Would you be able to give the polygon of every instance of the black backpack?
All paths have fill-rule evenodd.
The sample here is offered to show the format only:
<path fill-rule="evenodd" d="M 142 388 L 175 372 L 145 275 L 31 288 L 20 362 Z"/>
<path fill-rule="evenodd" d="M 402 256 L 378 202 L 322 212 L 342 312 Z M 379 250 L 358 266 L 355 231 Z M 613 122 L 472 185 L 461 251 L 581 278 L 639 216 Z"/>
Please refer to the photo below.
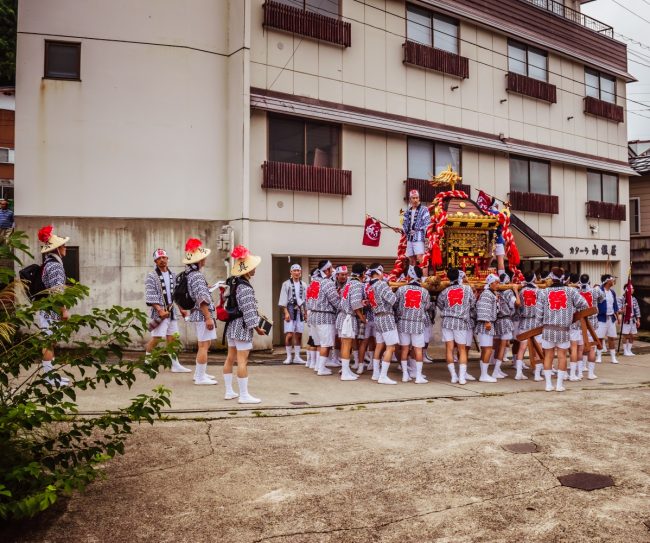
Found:
<path fill-rule="evenodd" d="M 29 297 L 31 300 L 35 300 L 43 298 L 47 295 L 46 288 L 43 282 L 42 277 L 43 270 L 41 265 L 33 264 L 19 271 L 19 277 L 27 286 Z"/>
<path fill-rule="evenodd" d="M 242 316 L 242 312 L 238 309 L 236 298 L 236 289 L 240 282 L 239 278 L 234 276 L 228 278 L 226 281 L 226 286 L 229 287 L 229 293 L 227 297 L 224 297 L 224 290 L 220 289 L 220 301 L 216 309 L 217 319 L 223 322 L 229 322 Z"/>
<path fill-rule="evenodd" d="M 173 296 L 174 302 L 181 308 L 185 310 L 193 310 L 197 302 L 189 295 L 188 280 L 188 271 L 184 271 L 177 275 Z"/>

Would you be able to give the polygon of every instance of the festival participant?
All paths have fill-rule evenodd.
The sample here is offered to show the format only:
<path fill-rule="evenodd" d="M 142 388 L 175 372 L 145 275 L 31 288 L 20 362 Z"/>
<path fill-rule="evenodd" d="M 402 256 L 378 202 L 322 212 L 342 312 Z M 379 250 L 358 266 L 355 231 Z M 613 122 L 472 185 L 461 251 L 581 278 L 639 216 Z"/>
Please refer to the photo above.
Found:
<path fill-rule="evenodd" d="M 379 384 L 394 385 L 398 383 L 387 376 L 396 345 L 400 342 L 393 310 L 397 297 L 383 279 L 383 267 L 377 263 L 372 263 L 367 271 L 371 279 L 368 291 L 368 302 L 374 312 L 375 334 L 376 344 L 373 361 L 373 372 L 372 379 L 377 380 Z M 379 360 L 382 350 L 384 351 L 380 371 L 379 368 Z"/>
<path fill-rule="evenodd" d="M 525 283 L 519 294 L 520 296 L 521 304 L 518 309 L 517 331 L 517 335 L 527 332 L 535 327 L 537 295 L 538 295 L 538 288 L 535 282 L 535 276 L 534 272 L 530 271 L 524 274 Z M 529 378 L 523 373 L 524 365 L 523 358 L 527 349 L 528 341 L 524 341 L 520 343 L 515 362 L 516 371 L 515 380 L 526 380 Z M 542 360 L 533 365 L 534 380 L 539 381 L 543 380 L 541 373 L 543 367 Z M 535 359 L 535 353 L 529 353 L 529 357 L 531 361 Z"/>
<path fill-rule="evenodd" d="M 309 323 L 312 329 L 311 331 L 315 344 L 319 346 L 319 359 L 315 369 L 319 376 L 331 375 L 333 373 L 326 366 L 331 350 L 334 346 L 336 330 L 335 324 L 340 302 L 334 283 L 331 281 L 332 265 L 329 260 L 321 260 L 318 265 L 318 276 L 313 279 L 307 290 L 307 300 L 311 307 L 309 311 Z"/>
<path fill-rule="evenodd" d="M 316 300 L 307 298 L 305 302 L 306 314 L 306 323 L 308 324 L 310 332 L 307 344 L 307 362 L 306 367 L 315 371 L 318 365 L 319 353 L 319 346 L 316 342 L 313 331 L 314 327 L 310 322 L 310 311 Z M 317 267 L 310 270 L 310 284 L 318 277 L 320 277 L 320 272 Z"/>
<path fill-rule="evenodd" d="M 616 351 L 617 323 L 620 323 L 618 300 L 615 292 L 612 287 L 615 283 L 615 277 L 609 274 L 605 274 L 601 276 L 601 283 L 600 288 L 603 292 L 605 297 L 598 305 L 598 317 L 599 324 L 597 330 L 598 337 L 603 341 L 607 339 L 607 345 L 611 358 L 611 363 L 617 364 Z M 602 355 L 601 351 L 597 351 L 596 362 L 600 364 Z"/>
<path fill-rule="evenodd" d="M 70 238 L 64 238 L 54 234 L 52 226 L 45 226 L 38 231 L 38 238 L 41 243 L 41 254 L 45 255 L 41 271 L 42 281 L 45 289 L 57 294 L 63 292 L 67 279 L 62 259 L 66 256 L 67 249 L 66 244 Z M 55 357 L 54 344 L 42 349 L 42 369 L 48 383 L 57 386 L 69 385 L 69 379 L 58 375 L 53 369 L 53 364 Z M 38 327 L 48 336 L 52 335 L 51 325 L 61 320 L 68 320 L 69 314 L 67 307 L 63 307 L 60 312 L 53 310 L 42 310 L 38 312 L 37 319 Z"/>
<path fill-rule="evenodd" d="M 302 342 L 302 335 L 304 331 L 305 309 L 305 300 L 307 285 L 301 280 L 302 274 L 302 270 L 300 264 L 293 264 L 290 269 L 290 278 L 283 283 L 281 287 L 279 302 L 278 304 L 283 310 L 285 341 L 285 346 L 287 357 L 283 363 L 288 365 L 292 363 L 304 365 L 305 361 L 301 359 L 300 354 Z"/>
<path fill-rule="evenodd" d="M 582 379 L 582 374 L 588 370 L 588 379 L 592 380 L 598 378 L 595 374 L 596 346 L 593 342 L 588 350 L 583 344 L 581 329 L 580 330 L 580 338 L 576 342 L 583 347 L 578 350 L 578 365 L 577 372 L 574 372 L 574 378 L 572 379 L 570 370 L 569 380 L 578 380 Z M 589 281 L 589 275 L 583 273 L 578 280 L 578 290 L 580 294 L 585 300 L 590 308 L 595 306 L 599 303 L 604 300 L 604 292 L 600 289 L 591 287 Z M 589 316 L 590 323 L 595 331 L 598 325 L 597 315 Z M 578 337 L 572 330 L 572 338 Z"/>
<path fill-rule="evenodd" d="M 488 374 L 489 365 L 493 349 L 493 343 L 495 331 L 495 324 L 497 317 L 498 294 L 496 288 L 499 283 L 499 278 L 494 274 L 489 274 L 485 280 L 485 285 L 476 303 L 476 324 L 475 331 L 478 337 L 479 348 L 481 349 L 480 362 L 481 373 L 479 381 L 497 383 L 497 378 Z"/>
<path fill-rule="evenodd" d="M 151 337 L 145 348 L 146 350 L 145 358 L 147 358 L 156 345 L 165 337 L 168 344 L 172 342 L 179 329 L 177 315 L 174 307 L 173 298 L 176 276 L 168 267 L 168 255 L 164 250 L 159 248 L 153 254 L 155 269 L 148 273 L 145 280 L 145 299 L 147 306 L 151 307 L 150 317 L 153 323 L 158 323 L 156 327 L 151 330 Z M 176 373 L 188 373 L 192 370 L 181 365 L 175 354 L 172 359 L 171 372 Z M 188 314 L 186 310 L 179 308 L 181 314 L 184 318 Z"/>
<path fill-rule="evenodd" d="M 198 345 L 194 381 L 195 385 L 216 385 L 217 381 L 213 376 L 206 373 L 208 361 L 208 352 L 211 341 L 216 339 L 215 309 L 207 281 L 201 270 L 205 265 L 205 261 L 211 250 L 202 246 L 202 242 L 195 238 L 191 238 L 186 241 L 184 257 L 182 261 L 186 266 L 188 293 L 195 302 L 195 306 L 191 311 L 189 321 L 195 323 Z"/>
<path fill-rule="evenodd" d="M 224 380 L 226 387 L 225 399 L 233 399 L 237 396 L 232 387 L 232 375 L 233 365 L 236 359 L 237 365 L 237 379 L 239 390 L 238 404 L 259 404 L 261 400 L 251 395 L 248 389 L 248 358 L 252 348 L 253 332 L 256 331 L 260 335 L 266 335 L 265 330 L 259 326 L 260 320 L 254 290 L 250 281 L 261 261 L 259 256 L 252 255 L 248 249 L 241 245 L 233 249 L 231 256 L 234 260 L 231 273 L 237 279 L 234 285 L 236 306 L 242 315 L 228 323 L 226 330 L 226 335 L 228 346 L 228 353 L 224 368 Z"/>
<path fill-rule="evenodd" d="M 350 370 L 350 360 L 353 344 L 357 337 L 359 329 L 359 322 L 365 323 L 365 317 L 363 313 L 364 299 L 364 283 L 365 265 L 361 263 L 355 263 L 352 267 L 352 272 L 349 280 L 340 292 L 340 310 L 337 317 L 336 324 L 337 332 L 341 342 L 341 362 L 342 366 L 341 375 L 341 381 L 352 381 L 358 379 L 357 375 Z"/>
<path fill-rule="evenodd" d="M 401 381 L 406 382 L 410 381 L 408 366 L 408 359 L 409 349 L 412 348 L 414 354 L 416 370 L 415 379 L 415 384 L 423 384 L 428 382 L 422 373 L 423 367 L 423 349 L 425 345 L 425 330 L 429 324 L 428 310 L 431 303 L 429 292 L 421 286 L 422 270 L 419 266 L 409 266 L 407 273 L 409 283 L 398 288 L 396 293 L 397 301 L 396 309 L 397 327 L 401 349 L 401 365 L 403 376 Z"/>
<path fill-rule="evenodd" d="M 620 312 L 623 316 L 622 323 L 622 333 L 624 344 L 624 356 L 635 356 L 632 351 L 632 347 L 634 342 L 634 338 L 640 325 L 641 314 L 638 300 L 633 296 L 634 288 L 631 284 L 625 286 L 624 291 L 624 295 L 618 299 L 618 304 L 621 309 Z M 629 290 L 629 300 L 628 297 L 628 288 Z"/>
<path fill-rule="evenodd" d="M 542 339 L 542 347 L 544 351 L 544 375 L 546 383 L 545 391 L 553 391 L 552 374 L 552 368 L 555 351 L 557 348 L 558 366 L 556 391 L 560 392 L 565 390 L 563 382 L 567 372 L 567 350 L 570 346 L 570 326 L 573 320 L 574 313 L 587 308 L 587 303 L 576 289 L 562 285 L 563 269 L 559 267 L 553 267 L 549 275 L 552 280 L 551 287 L 544 289 L 540 289 L 537 299 L 536 312 L 536 326 L 543 326 Z"/>
<path fill-rule="evenodd" d="M 376 347 L 375 336 L 375 327 L 373 310 L 368 301 L 368 295 L 370 288 L 370 278 L 366 272 L 364 283 L 364 306 L 363 311 L 365 318 L 365 324 L 360 325 L 359 365 L 357 371 L 358 375 L 362 375 L 366 367 L 370 367 L 373 363 L 374 351 Z"/>
<path fill-rule="evenodd" d="M 475 298 L 472 289 L 469 285 L 459 285 L 459 270 L 453 267 L 447 271 L 448 280 L 452 283 L 439 294 L 436 305 L 439 312 L 442 317 L 442 339 L 446 346 L 446 359 L 452 383 L 466 381 L 467 365 L 467 330 L 472 326 L 471 319 L 471 312 L 475 304 Z M 454 342 L 457 346 L 459 351 L 459 374 L 456 373 L 453 357 Z"/>
<path fill-rule="evenodd" d="M 511 290 L 506 290 L 497 294 L 497 317 L 494 327 L 495 338 L 498 342 L 495 346 L 495 364 L 492 376 L 498 379 L 509 377 L 506 373 L 501 370 L 501 366 L 507 346 L 513 338 L 513 317 L 517 308 L 521 305 L 518 292 Z M 505 285 L 510 283 L 510 276 L 506 271 L 499 276 L 500 283 Z"/>
<path fill-rule="evenodd" d="M 348 281 L 348 266 L 342 265 L 334 268 L 331 278 L 335 286 L 339 298 L 341 297 L 341 293 Z M 335 338 L 335 344 L 330 354 L 330 358 L 327 364 L 330 367 L 341 367 L 340 350 L 340 338 L 337 331 Z"/>
<path fill-rule="evenodd" d="M 404 214 L 404 218 L 402 226 L 402 232 L 406 237 L 407 242 L 406 255 L 409 259 L 409 265 L 415 265 L 420 263 L 425 253 L 425 246 L 426 232 L 431 220 L 430 213 L 427 206 L 422 204 L 420 200 L 420 196 L 418 190 L 411 190 L 409 193 L 409 208 Z"/>

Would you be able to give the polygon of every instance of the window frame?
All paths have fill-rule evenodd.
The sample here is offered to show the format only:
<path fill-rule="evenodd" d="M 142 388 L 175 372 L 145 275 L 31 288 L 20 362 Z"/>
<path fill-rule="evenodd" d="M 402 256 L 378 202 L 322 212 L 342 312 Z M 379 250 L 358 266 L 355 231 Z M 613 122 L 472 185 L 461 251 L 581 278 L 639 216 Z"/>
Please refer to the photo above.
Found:
<path fill-rule="evenodd" d="M 59 80 L 66 81 L 81 81 L 81 74 L 80 70 L 81 64 L 81 42 L 58 40 L 52 40 L 46 39 L 44 42 L 44 66 L 43 79 Z M 51 45 L 58 45 L 73 46 L 78 50 L 76 70 L 77 77 L 65 77 L 49 75 L 48 73 L 49 65 L 49 59 L 48 50 Z"/>
<path fill-rule="evenodd" d="M 522 48 L 525 50 L 525 74 L 520 74 L 535 80 L 547 83 L 549 82 L 549 56 L 548 51 L 541 49 L 523 42 L 512 39 L 508 39 L 507 43 L 508 51 L 507 55 L 508 61 L 508 72 L 519 73 L 512 70 L 510 63 L 511 58 L 510 51 L 510 45 Z M 540 79 L 530 75 L 530 64 L 529 53 L 531 49 L 537 54 L 543 55 L 546 59 L 545 74 L 545 79 Z"/>
<path fill-rule="evenodd" d="M 513 192 L 512 185 L 512 173 L 511 160 L 514 159 L 524 161 L 527 163 L 527 183 L 528 187 L 527 191 L 516 190 L 515 192 L 527 192 L 531 194 L 537 194 L 551 196 L 552 194 L 552 186 L 551 163 L 550 161 L 540 160 L 529 157 L 517 155 L 509 155 L 509 190 Z M 531 164 L 532 162 L 544 164 L 548 166 L 547 170 L 548 172 L 547 178 L 548 184 L 548 192 L 544 193 L 534 192 L 531 189 Z"/>
<path fill-rule="evenodd" d="M 618 86 L 617 77 L 606 74 L 598 70 L 585 66 L 584 73 L 584 79 L 585 97 L 591 96 L 587 92 L 587 74 L 597 77 L 598 81 L 598 97 L 592 97 L 604 102 L 612 104 L 617 105 L 617 99 L 618 95 L 617 90 Z M 603 98 L 602 81 L 603 77 L 609 80 L 613 80 L 614 86 L 613 101 L 606 100 Z"/>
<path fill-rule="evenodd" d="M 407 1 L 405 4 L 405 15 L 404 19 L 405 29 L 405 36 L 406 40 L 410 41 L 452 54 L 460 56 L 461 54 L 460 48 L 461 40 L 461 29 L 460 20 L 450 16 Z M 428 13 L 430 22 L 431 44 L 424 44 L 411 38 L 408 32 L 409 16 L 409 7 L 415 8 L 417 10 Z M 434 20 L 436 16 L 440 19 L 453 24 L 457 27 L 456 44 L 456 51 L 452 52 L 442 48 L 436 47 Z"/>
<path fill-rule="evenodd" d="M 279 3 L 302 10 L 302 11 L 317 14 L 322 15 L 333 18 L 341 19 L 342 13 L 342 0 L 337 0 L 337 8 L 338 14 L 334 14 L 331 12 L 322 13 L 320 12 L 307 9 L 307 0 L 292 0 L 296 3 L 299 1 L 302 5 L 302 7 L 298 7 L 298 6 L 291 3 L 286 3 L 282 0 L 274 0 Z"/>
<path fill-rule="evenodd" d="M 587 169 L 587 183 L 590 183 L 588 179 L 589 174 L 594 174 L 599 176 L 600 182 L 600 200 L 590 200 L 587 196 L 587 201 L 595 201 L 619 205 L 620 203 L 620 179 L 618 174 L 614 174 L 610 172 L 607 172 L 596 170 Z M 616 202 L 606 202 L 603 198 L 604 193 L 603 180 L 603 175 L 608 175 L 616 178 Z M 588 186 L 587 188 L 587 194 L 588 192 Z"/>
<path fill-rule="evenodd" d="M 435 175 L 436 145 L 444 145 L 448 147 L 458 148 L 459 154 L 458 174 L 462 176 L 463 146 L 449 143 L 443 141 L 435 140 L 413 136 L 407 136 L 407 178 L 412 179 L 423 179 L 423 178 L 410 175 L 409 162 L 409 157 L 410 141 L 417 140 L 427 142 L 433 146 L 433 155 L 432 174 Z"/>
<path fill-rule="evenodd" d="M 630 224 L 630 236 L 641 234 L 641 197 L 629 197 L 630 215 L 629 214 Z M 633 226 L 637 226 L 636 231 Z M 634 220 L 636 216 L 636 221 Z M 636 213 L 633 211 L 636 210 Z"/>
<path fill-rule="evenodd" d="M 342 138 L 342 125 L 335 123 L 315 121 L 306 117 L 269 113 L 267 116 L 267 159 L 271 162 L 283 162 L 279 161 L 271 160 L 271 155 L 270 123 L 275 119 L 288 119 L 301 121 L 303 125 L 303 162 L 300 164 L 304 166 L 319 167 L 313 165 L 307 164 L 308 149 L 307 148 L 307 124 L 333 127 L 337 128 L 337 147 L 338 151 L 335 165 L 327 166 L 328 168 L 337 169 L 342 169 L 342 150 L 341 146 Z"/>

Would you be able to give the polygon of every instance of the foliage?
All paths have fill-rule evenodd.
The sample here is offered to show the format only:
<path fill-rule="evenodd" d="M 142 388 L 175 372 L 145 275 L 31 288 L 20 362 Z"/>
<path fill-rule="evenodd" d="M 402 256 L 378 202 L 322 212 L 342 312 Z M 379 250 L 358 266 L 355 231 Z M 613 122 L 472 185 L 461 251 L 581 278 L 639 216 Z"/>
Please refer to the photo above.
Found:
<path fill-rule="evenodd" d="M 146 330 L 146 316 L 136 309 L 115 306 L 108 309 L 93 309 L 88 315 L 72 314 L 68 321 L 58 321 L 51 328 L 51 337 L 35 326 L 38 311 L 61 311 L 63 307 L 72 308 L 89 294 L 89 288 L 75 283 L 61 292 L 51 292 L 41 300 L 19 303 L 25 289 L 14 278 L 13 270 L 0 268 L 0 283 L 6 285 L 0 293 L 0 519 L 14 519 L 30 517 L 49 507 L 60 497 L 82 489 L 101 473 L 97 466 L 117 453 L 124 454 L 124 441 L 132 431 L 133 423 L 153 422 L 169 402 L 170 391 L 162 387 L 155 388 L 152 394 L 137 395 L 126 407 L 92 416 L 79 414 L 76 394 L 103 385 L 132 385 L 140 372 L 153 378 L 161 367 L 170 365 L 170 356 L 178 350 L 179 344 L 156 349 L 146 363 L 143 359 L 133 362 L 122 358 L 132 333 L 142 337 Z M 0 248 L 0 259 L 20 261 L 13 252 L 27 253 L 24 233 L 15 233 Z M 45 375 L 41 370 L 42 349 L 53 344 L 66 344 L 72 348 L 57 351 L 52 371 Z M 70 386 L 59 386 L 62 376 L 70 380 Z M 80 331 L 88 333 L 88 342 L 80 339 Z"/>
<path fill-rule="evenodd" d="M 18 0 L 0 0 L 0 85 L 11 85 L 15 84 L 16 46 L 17 18 L 17 8 Z"/>

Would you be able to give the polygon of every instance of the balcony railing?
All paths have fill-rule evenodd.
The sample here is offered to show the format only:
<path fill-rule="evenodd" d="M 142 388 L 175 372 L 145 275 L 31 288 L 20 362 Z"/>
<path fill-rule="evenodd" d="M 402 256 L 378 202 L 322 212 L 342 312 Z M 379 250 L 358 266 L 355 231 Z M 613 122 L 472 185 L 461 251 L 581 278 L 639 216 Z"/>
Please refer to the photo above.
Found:
<path fill-rule="evenodd" d="M 456 76 L 464 79 L 469 77 L 469 60 L 465 57 L 439 49 L 415 42 L 407 40 L 403 45 L 404 51 L 404 63 L 412 64 L 418 66 L 442 72 L 447 74 Z"/>
<path fill-rule="evenodd" d="M 565 6 L 561 1 L 551 0 L 523 0 L 535 6 L 546 10 L 556 15 L 570 20 L 597 33 L 613 38 L 614 34 L 613 27 L 609 26 L 578 11 Z"/>
<path fill-rule="evenodd" d="M 559 214 L 559 197 L 555 195 L 551 195 L 525 192 L 510 191 L 510 202 L 513 210 L 528 212 L 555 214 Z"/>
<path fill-rule="evenodd" d="M 586 201 L 586 217 L 591 218 L 595 218 L 619 221 L 625 221 L 626 217 L 626 206 L 623 204 L 618 204 L 599 201 Z"/>
<path fill-rule="evenodd" d="M 352 195 L 352 171 L 331 168 L 288 163 L 267 161 L 262 165 L 263 171 L 263 179 L 262 188 L 291 191 L 312 192 L 343 195 Z"/>
<path fill-rule="evenodd" d="M 326 16 L 269 0 L 264 3 L 264 26 L 266 26 L 309 37 L 346 47 L 351 47 L 351 23 L 342 21 L 338 18 Z"/>
<path fill-rule="evenodd" d="M 613 121 L 620 122 L 624 122 L 624 108 L 616 104 L 608 102 L 589 96 L 584 98 L 584 112 L 590 114 L 605 118 Z"/>
<path fill-rule="evenodd" d="M 507 73 L 507 91 L 514 92 L 552 103 L 556 103 L 557 99 L 556 86 L 549 83 L 512 72 Z"/>
<path fill-rule="evenodd" d="M 444 185 L 432 186 L 428 180 L 424 179 L 408 178 L 405 183 L 406 192 L 405 193 L 405 199 L 408 201 L 410 190 L 418 190 L 422 203 L 431 203 L 438 193 L 447 191 L 452 189 L 450 185 Z M 464 191 L 469 196 L 471 196 L 471 186 L 466 184 L 456 184 L 454 189 Z"/>

